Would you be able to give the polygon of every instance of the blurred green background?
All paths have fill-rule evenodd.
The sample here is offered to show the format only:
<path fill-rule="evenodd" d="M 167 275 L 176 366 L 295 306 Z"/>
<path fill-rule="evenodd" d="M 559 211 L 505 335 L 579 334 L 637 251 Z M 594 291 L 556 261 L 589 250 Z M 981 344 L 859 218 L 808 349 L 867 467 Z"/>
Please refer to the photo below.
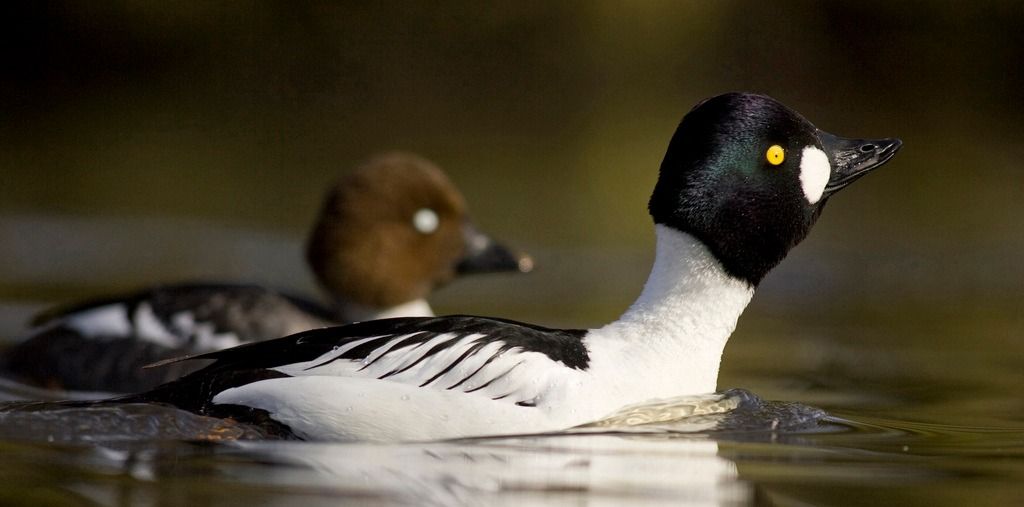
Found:
<path fill-rule="evenodd" d="M 701 98 L 735 89 L 766 93 L 796 108 L 823 129 L 851 137 L 902 137 L 905 149 L 892 163 L 834 198 L 815 231 L 765 282 L 749 313 L 754 322 L 796 320 L 847 311 L 851 320 L 927 327 L 939 311 L 970 328 L 971 321 L 1002 321 L 999 343 L 1012 341 L 1021 326 L 1024 189 L 1022 123 L 1024 116 L 1024 4 L 1017 2 L 862 2 L 852 2 L 399 2 L 103 2 L 6 4 L 3 22 L 0 140 L 0 299 L 8 302 L 0 318 L 9 337 L 27 313 L 46 303 L 162 281 L 203 278 L 252 280 L 300 290 L 314 290 L 299 251 L 327 183 L 373 153 L 391 149 L 415 151 L 439 163 L 465 192 L 479 227 L 534 254 L 540 269 L 527 277 L 501 276 L 461 281 L 441 291 L 434 300 L 440 312 L 480 312 L 558 324 L 593 326 L 614 318 L 637 294 L 649 268 L 653 236 L 645 204 L 668 140 L 681 116 Z"/>
<path fill-rule="evenodd" d="M 901 137 L 905 147 L 891 163 L 833 198 L 813 233 L 763 283 L 726 350 L 719 387 L 745 387 L 769 399 L 802 401 L 857 420 L 918 421 L 985 428 L 1023 427 L 1024 339 L 1024 168 L 1024 2 L 827 1 L 463 2 L 7 2 L 0 9 L 0 342 L 23 337 L 25 318 L 48 304 L 160 282 L 196 279 L 247 280 L 310 293 L 316 291 L 300 251 L 328 182 L 376 152 L 394 149 L 414 151 L 439 163 L 464 191 L 480 228 L 535 255 L 538 269 L 527 276 L 487 276 L 455 282 L 432 298 L 436 311 L 490 314 L 552 325 L 595 326 L 613 319 L 635 298 L 649 270 L 654 236 L 645 205 L 667 142 L 682 115 L 704 97 L 738 89 L 769 94 L 801 112 L 825 131 L 853 137 Z M 902 438 L 937 471 L 931 483 L 906 473 L 908 446 L 887 442 L 826 450 L 827 460 L 808 464 L 804 451 L 766 459 L 748 449 L 733 454 L 744 477 L 813 503 L 875 503 L 886 494 L 910 504 L 1020 503 L 1019 433 L 978 430 L 992 440 L 937 432 L 932 456 L 921 439 Z M 958 481 L 951 465 L 958 452 L 977 461 Z M 933 434 L 935 427 L 892 423 L 920 436 Z M 860 466 L 835 468 L 837 456 Z M 865 460 L 892 460 L 893 469 Z M 61 474 L 43 480 L 68 483 Z"/>

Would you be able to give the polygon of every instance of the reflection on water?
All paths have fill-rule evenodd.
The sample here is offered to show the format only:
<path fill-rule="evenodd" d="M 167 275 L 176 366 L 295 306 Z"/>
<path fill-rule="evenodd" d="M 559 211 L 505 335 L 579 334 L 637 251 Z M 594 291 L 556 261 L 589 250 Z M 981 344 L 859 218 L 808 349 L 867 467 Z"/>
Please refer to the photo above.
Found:
<path fill-rule="evenodd" d="M 751 486 L 737 479 L 736 463 L 718 456 L 716 442 L 701 439 L 649 440 L 593 435 L 589 436 L 483 440 L 470 443 L 431 443 L 394 445 L 250 442 L 212 446 L 180 443 L 129 450 L 90 449 L 20 444 L 7 445 L 4 454 L 21 463 L 20 470 L 4 471 L 21 477 L 23 487 L 45 485 L 55 498 L 86 498 L 101 503 L 174 501 L 237 504 L 257 500 L 261 505 L 322 504 L 491 505 L 588 503 L 615 505 L 625 503 L 729 505 L 743 503 L 751 497 Z M 45 481 L 49 474 L 60 474 L 62 481 Z"/>
<path fill-rule="evenodd" d="M 83 502 L 104 505 L 172 503 L 210 505 L 261 504 L 352 505 L 612 505 L 635 504 L 665 505 L 854 504 L 880 498 L 907 505 L 959 505 L 973 497 L 1005 505 L 1020 499 L 1019 482 L 1024 479 L 1024 425 L 1010 422 L 1018 413 L 989 426 L 952 425 L 869 415 L 862 409 L 839 409 L 827 416 L 823 410 L 791 402 L 765 402 L 747 390 L 730 390 L 720 394 L 684 397 L 628 407 L 602 421 L 560 433 L 397 444 L 294 442 L 244 439 L 260 436 L 241 426 L 184 413 L 171 408 L 141 405 L 79 406 L 50 403 L 8 404 L 0 413 L 0 478 L 4 483 L 0 503 Z M 912 414 L 918 404 L 909 398 L 890 412 Z M 861 399 L 878 395 L 869 385 Z M 952 407 L 963 406 L 951 390 Z M 836 392 L 835 404 L 849 397 Z M 948 420 L 963 419 L 950 412 Z"/>
<path fill-rule="evenodd" d="M 0 413 L 0 505 L 72 504 L 293 505 L 363 505 L 646 504 L 742 505 L 756 503 L 830 505 L 874 503 L 908 505 L 1021 504 L 1024 475 L 1024 403 L 1020 396 L 1019 314 L 997 306 L 969 322 L 961 309 L 936 307 L 914 314 L 902 303 L 897 311 L 870 307 L 851 314 L 834 312 L 800 315 L 800 308 L 787 308 L 786 319 L 773 319 L 769 306 L 744 317 L 726 352 L 720 384 L 750 388 L 628 407 L 602 421 L 558 434 L 383 445 L 245 440 L 260 435 L 252 429 L 163 407 L 109 406 L 91 409 L 57 404 L 10 405 Z"/>
<path fill-rule="evenodd" d="M 384 445 L 352 443 L 242 442 L 260 436 L 256 430 L 216 419 L 195 416 L 169 407 L 133 404 L 47 403 L 11 403 L 0 409 L 0 438 L 10 440 L 100 444 L 89 452 L 69 451 L 58 459 L 85 472 L 100 470 L 127 476 L 141 485 L 129 489 L 133 502 L 146 496 L 144 484 L 175 480 L 197 472 L 179 467 L 178 462 L 208 463 L 222 479 L 233 484 L 355 500 L 422 505 L 470 505 L 511 503 L 560 504 L 568 500 L 588 499 L 588 503 L 620 503 L 727 505 L 745 503 L 753 497 L 750 485 L 738 479 L 736 462 L 720 457 L 714 437 L 769 442 L 796 428 L 821 431 L 822 410 L 791 403 L 764 402 L 748 391 L 734 390 L 722 394 L 682 397 L 633 406 L 593 424 L 547 435 L 463 439 L 459 441 Z M 68 488 L 98 501 L 122 500 L 123 491 L 92 487 Z M 197 447 L 180 440 L 228 441 L 227 445 Z"/>
<path fill-rule="evenodd" d="M 743 502 L 750 497 L 749 487 L 738 480 L 735 463 L 718 456 L 715 441 L 701 439 L 650 440 L 592 435 L 478 440 L 471 443 L 413 444 L 401 446 L 329 445 L 310 448 L 309 444 L 269 447 L 263 444 L 242 446 L 245 452 L 268 453 L 303 467 L 305 473 L 293 475 L 285 480 L 327 482 L 348 490 L 400 499 L 410 503 L 423 502 L 442 505 L 510 504 L 517 502 L 560 505 L 585 500 L 589 503 L 613 505 L 640 501 L 653 504 L 731 504 Z"/>
<path fill-rule="evenodd" d="M 76 446 L 9 442 L 0 444 L 5 459 L 0 464 L 0 477 L 7 478 L 3 495 L 31 502 L 44 498 L 73 502 L 86 500 L 104 505 L 169 503 L 227 505 L 257 502 L 261 505 L 321 504 L 396 505 L 619 505 L 640 503 L 654 505 L 743 505 L 767 500 L 781 503 L 856 504 L 883 494 L 919 505 L 956 505 L 983 488 L 987 500 L 1013 501 L 1024 473 L 1021 462 L 1024 431 L 914 424 L 902 421 L 833 420 L 830 431 L 762 432 L 760 439 L 733 432 L 682 435 L 669 433 L 561 435 L 485 438 L 451 442 L 390 444 L 242 441 L 216 444 L 140 440 L 135 446 Z"/>

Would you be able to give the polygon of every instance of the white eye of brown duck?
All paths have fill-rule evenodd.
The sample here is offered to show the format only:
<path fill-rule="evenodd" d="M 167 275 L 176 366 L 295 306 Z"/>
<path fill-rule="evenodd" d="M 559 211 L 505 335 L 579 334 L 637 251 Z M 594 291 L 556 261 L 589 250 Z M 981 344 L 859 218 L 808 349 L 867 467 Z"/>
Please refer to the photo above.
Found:
<path fill-rule="evenodd" d="M 422 234 L 430 234 L 436 231 L 439 225 L 439 218 L 437 214 L 434 210 L 427 208 L 421 208 L 414 213 L 412 223 L 415 229 Z"/>

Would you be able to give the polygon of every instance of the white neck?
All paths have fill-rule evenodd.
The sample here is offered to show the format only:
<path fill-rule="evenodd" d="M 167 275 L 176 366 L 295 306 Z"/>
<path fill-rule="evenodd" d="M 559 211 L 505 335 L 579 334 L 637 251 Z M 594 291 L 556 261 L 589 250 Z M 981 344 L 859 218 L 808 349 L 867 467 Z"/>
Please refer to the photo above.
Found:
<path fill-rule="evenodd" d="M 419 299 L 388 308 L 380 308 L 345 302 L 339 303 L 339 313 L 343 320 L 354 322 L 400 317 L 430 317 L 434 316 L 432 309 L 426 300 Z"/>
<path fill-rule="evenodd" d="M 635 374 L 646 379 L 652 396 L 673 395 L 714 391 L 716 387 L 719 364 L 726 342 L 735 328 L 738 318 L 751 299 L 754 289 L 748 283 L 730 276 L 704 244 L 692 236 L 662 225 L 656 225 L 656 257 L 651 273 L 638 299 L 618 320 L 596 331 L 594 345 L 611 351 L 624 344 L 623 350 L 610 354 L 622 369 L 643 371 Z M 598 344 L 602 341 L 610 342 L 606 348 Z"/>

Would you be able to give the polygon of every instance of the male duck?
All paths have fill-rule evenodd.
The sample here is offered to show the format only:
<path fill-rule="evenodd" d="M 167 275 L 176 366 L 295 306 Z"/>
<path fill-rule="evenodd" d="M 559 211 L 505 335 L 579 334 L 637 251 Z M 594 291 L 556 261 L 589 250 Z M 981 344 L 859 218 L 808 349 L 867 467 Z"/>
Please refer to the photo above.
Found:
<path fill-rule="evenodd" d="M 553 430 L 596 420 L 623 406 L 651 399 L 715 391 L 722 350 L 759 282 L 809 232 L 831 195 L 890 159 L 902 145 L 898 139 L 861 140 L 840 138 L 820 130 L 793 110 L 766 96 L 731 92 L 701 102 L 684 117 L 669 144 L 649 206 L 658 240 L 652 272 L 638 299 L 616 322 L 591 330 L 553 329 L 501 319 L 461 316 L 386 319 L 306 332 L 287 337 L 196 356 L 215 361 L 204 369 L 145 394 L 125 400 L 166 402 L 203 414 L 265 422 L 303 439 L 414 440 Z"/>

